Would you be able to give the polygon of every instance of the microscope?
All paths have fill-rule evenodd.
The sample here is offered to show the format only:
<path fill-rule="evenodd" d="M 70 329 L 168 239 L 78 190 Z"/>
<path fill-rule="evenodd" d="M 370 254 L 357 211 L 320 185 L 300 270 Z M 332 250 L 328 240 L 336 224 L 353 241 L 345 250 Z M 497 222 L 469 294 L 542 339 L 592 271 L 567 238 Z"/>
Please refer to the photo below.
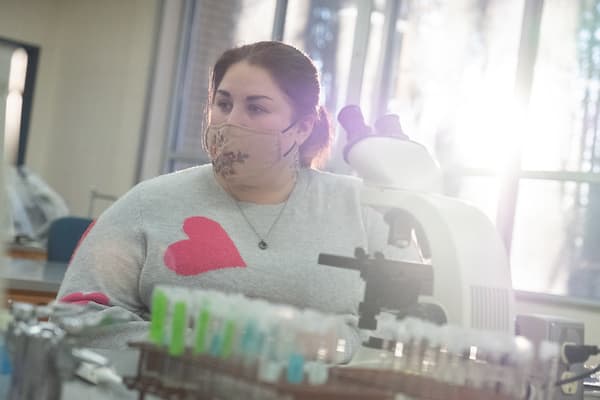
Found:
<path fill-rule="evenodd" d="M 362 204 L 382 212 L 389 227 L 388 244 L 402 247 L 411 241 L 416 242 L 423 257 L 422 263 L 393 260 L 382 253 L 368 254 L 361 248 L 356 249 L 354 258 L 322 254 L 318 258 L 321 264 L 360 271 L 365 283 L 364 299 L 359 308 L 359 328 L 370 335 L 363 345 L 367 348 L 384 349 L 385 338 L 377 337 L 378 317 L 391 310 L 398 320 L 410 316 L 436 323 L 475 330 L 492 344 L 496 334 L 512 336 L 516 332 L 515 343 L 526 337 L 533 345 L 539 363 L 525 376 L 529 386 L 538 388 L 538 392 L 530 391 L 531 398 L 558 399 L 583 399 L 583 386 L 579 381 L 599 371 L 600 366 L 590 370 L 583 369 L 583 363 L 592 355 L 600 353 L 600 347 L 583 344 L 583 324 L 558 317 L 538 315 L 520 315 L 515 319 L 515 304 L 506 249 L 493 223 L 477 208 L 465 202 L 441 194 L 442 174 L 439 166 L 423 145 L 411 140 L 403 133 L 397 115 L 386 115 L 376 121 L 373 128 L 367 126 L 358 106 L 348 106 L 340 112 L 338 119 L 348 135 L 348 143 L 344 150 L 344 159 L 364 182 L 360 194 Z M 560 346 L 560 361 L 550 361 L 548 350 Z M 369 360 L 365 359 L 355 363 L 367 365 Z"/>
<path fill-rule="evenodd" d="M 348 135 L 348 143 L 344 150 L 344 158 L 362 180 L 361 201 L 364 206 L 369 206 L 382 213 L 389 228 L 388 245 L 404 246 L 411 242 L 416 242 L 424 259 L 423 263 L 393 260 L 382 253 L 369 255 L 361 248 L 356 249 L 354 258 L 320 253 L 319 263 L 332 266 L 360 271 L 365 283 L 364 299 L 359 308 L 359 329 L 376 329 L 376 316 L 382 311 L 393 310 L 397 318 L 413 316 L 440 324 L 449 323 L 461 327 L 514 333 L 514 297 L 511 284 L 509 263 L 505 247 L 493 223 L 477 208 L 460 200 L 440 195 L 442 176 L 439 166 L 424 146 L 410 139 L 403 133 L 397 115 L 385 115 L 375 122 L 375 131 L 366 124 L 358 106 L 346 106 L 339 114 L 338 119 Z"/>

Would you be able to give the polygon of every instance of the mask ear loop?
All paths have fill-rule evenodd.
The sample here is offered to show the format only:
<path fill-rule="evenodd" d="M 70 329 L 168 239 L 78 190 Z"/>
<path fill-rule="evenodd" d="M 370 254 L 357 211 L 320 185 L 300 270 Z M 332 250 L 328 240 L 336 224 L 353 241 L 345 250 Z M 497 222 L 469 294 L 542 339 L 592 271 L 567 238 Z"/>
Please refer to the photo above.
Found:
<path fill-rule="evenodd" d="M 287 157 L 297 145 L 297 141 L 294 141 L 293 145 L 286 151 L 284 153 L 282 156 L 283 157 Z M 296 119 L 286 128 L 282 131 L 281 130 L 281 134 L 286 134 L 286 132 L 290 130 L 299 120 L 300 119 Z"/>
<path fill-rule="evenodd" d="M 297 145 L 297 142 L 294 142 L 290 148 L 283 154 L 283 157 L 287 157 L 290 153 Z"/>
<path fill-rule="evenodd" d="M 280 132 L 283 134 L 284 134 L 294 126 L 300 119 L 296 119 L 296 120 L 292 122 L 289 126 L 282 131 Z"/>
<path fill-rule="evenodd" d="M 299 151 L 295 151 L 295 155 L 294 167 L 297 172 L 300 168 L 300 160 Z M 288 131 L 302 119 L 304 117 L 300 117 L 296 119 L 287 127 L 280 133 L 284 134 Z M 284 153 L 283 157 L 286 157 L 294 148 L 298 146 L 297 140 L 293 142 L 295 143 Z"/>

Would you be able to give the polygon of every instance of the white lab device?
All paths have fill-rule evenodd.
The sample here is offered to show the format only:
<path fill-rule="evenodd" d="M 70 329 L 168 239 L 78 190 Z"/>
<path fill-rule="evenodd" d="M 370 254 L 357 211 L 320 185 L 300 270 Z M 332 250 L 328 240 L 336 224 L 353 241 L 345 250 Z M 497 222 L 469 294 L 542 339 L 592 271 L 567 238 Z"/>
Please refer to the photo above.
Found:
<path fill-rule="evenodd" d="M 367 206 L 401 209 L 412 215 L 420 224 L 428 241 L 433 269 L 433 298 L 420 298 L 420 301 L 437 303 L 445 311 L 448 323 L 473 328 L 514 333 L 514 297 L 511 284 L 509 262 L 505 247 L 493 223 L 477 208 L 465 202 L 435 193 L 441 185 L 441 170 L 425 147 L 415 142 L 389 136 L 368 136 L 357 141 L 346 150 L 346 160 L 364 181 L 360 201 Z"/>
<path fill-rule="evenodd" d="M 440 193 L 442 185 L 442 174 L 438 164 L 431 156 L 426 147 L 419 143 L 395 137 L 385 136 L 368 136 L 362 138 L 351 145 L 345 153 L 346 162 L 354 169 L 367 184 L 380 187 L 394 188 L 419 192 Z"/>

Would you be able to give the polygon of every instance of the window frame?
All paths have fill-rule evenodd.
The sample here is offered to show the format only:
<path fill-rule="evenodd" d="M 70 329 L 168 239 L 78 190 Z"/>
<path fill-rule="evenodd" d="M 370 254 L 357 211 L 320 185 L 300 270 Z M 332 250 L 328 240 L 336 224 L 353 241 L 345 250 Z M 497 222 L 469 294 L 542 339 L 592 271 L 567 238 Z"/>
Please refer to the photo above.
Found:
<path fill-rule="evenodd" d="M 17 153 L 14 164 L 18 167 L 25 165 L 26 152 L 33 105 L 34 93 L 40 54 L 40 47 L 32 44 L 13 40 L 5 37 L 0 37 L 0 44 L 9 47 L 13 47 L 15 50 L 21 48 L 27 53 L 27 63 L 24 89 L 22 95 L 22 99 L 21 116 L 19 132 L 19 140 Z M 0 112 L 5 112 L 5 110 L 1 110 Z M 4 126 L 1 131 L 4 132 Z"/>

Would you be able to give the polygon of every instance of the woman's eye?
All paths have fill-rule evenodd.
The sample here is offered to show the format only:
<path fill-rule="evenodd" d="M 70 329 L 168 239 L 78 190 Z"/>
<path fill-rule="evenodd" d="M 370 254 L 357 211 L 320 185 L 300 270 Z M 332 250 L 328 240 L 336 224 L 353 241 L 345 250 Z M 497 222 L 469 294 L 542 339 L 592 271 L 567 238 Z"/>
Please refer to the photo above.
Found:
<path fill-rule="evenodd" d="M 231 103 L 227 102 L 217 102 L 217 106 L 221 111 L 226 112 L 230 111 L 231 109 Z"/>
<path fill-rule="evenodd" d="M 254 105 L 253 106 L 252 104 L 248 106 L 249 111 L 254 114 L 262 113 L 266 112 L 266 110 L 260 106 Z"/>

